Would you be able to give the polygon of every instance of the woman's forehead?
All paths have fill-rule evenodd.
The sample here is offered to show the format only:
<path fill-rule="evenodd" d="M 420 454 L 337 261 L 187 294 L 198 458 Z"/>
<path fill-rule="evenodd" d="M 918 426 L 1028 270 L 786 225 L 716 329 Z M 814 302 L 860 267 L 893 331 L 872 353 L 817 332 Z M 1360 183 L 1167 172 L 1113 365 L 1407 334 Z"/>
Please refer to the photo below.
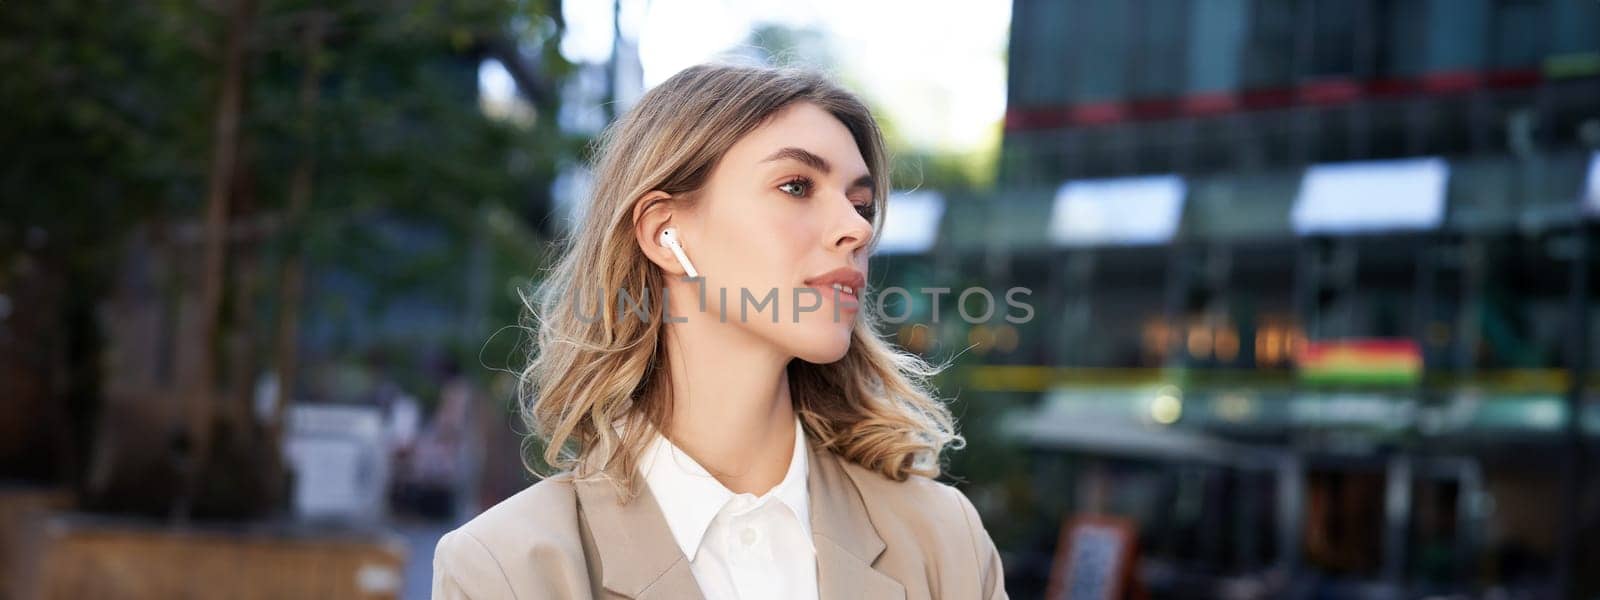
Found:
<path fill-rule="evenodd" d="M 812 103 L 801 102 L 786 108 L 736 142 L 727 155 L 745 166 L 751 166 L 788 161 L 796 161 L 833 175 L 847 175 L 854 176 L 867 173 L 868 168 L 850 131 L 838 118 Z"/>

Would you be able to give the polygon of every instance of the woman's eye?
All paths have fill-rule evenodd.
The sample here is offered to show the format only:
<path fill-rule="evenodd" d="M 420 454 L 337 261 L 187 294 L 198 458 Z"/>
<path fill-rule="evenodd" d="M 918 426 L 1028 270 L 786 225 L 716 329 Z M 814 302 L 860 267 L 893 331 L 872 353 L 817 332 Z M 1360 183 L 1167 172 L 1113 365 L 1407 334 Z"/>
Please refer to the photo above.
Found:
<path fill-rule="evenodd" d="M 804 179 L 795 179 L 780 185 L 779 189 L 796 196 L 803 196 L 806 188 L 810 183 Z M 789 191 L 792 189 L 797 191 Z"/>

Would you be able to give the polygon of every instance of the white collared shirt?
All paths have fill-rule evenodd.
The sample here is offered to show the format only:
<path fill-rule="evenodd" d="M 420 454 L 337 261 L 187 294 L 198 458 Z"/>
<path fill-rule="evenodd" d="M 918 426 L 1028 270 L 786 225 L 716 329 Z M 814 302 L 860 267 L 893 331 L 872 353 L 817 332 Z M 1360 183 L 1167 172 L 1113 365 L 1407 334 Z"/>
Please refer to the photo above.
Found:
<path fill-rule="evenodd" d="M 814 548 L 811 535 L 807 484 L 808 450 L 804 432 L 796 416 L 794 449 L 785 479 L 759 498 L 750 493 L 735 494 L 664 436 L 657 434 L 643 453 L 639 468 L 663 513 L 672 535 L 690 564 L 691 571 L 706 600 L 751 599 L 785 599 L 814 600 L 818 597 Z"/>

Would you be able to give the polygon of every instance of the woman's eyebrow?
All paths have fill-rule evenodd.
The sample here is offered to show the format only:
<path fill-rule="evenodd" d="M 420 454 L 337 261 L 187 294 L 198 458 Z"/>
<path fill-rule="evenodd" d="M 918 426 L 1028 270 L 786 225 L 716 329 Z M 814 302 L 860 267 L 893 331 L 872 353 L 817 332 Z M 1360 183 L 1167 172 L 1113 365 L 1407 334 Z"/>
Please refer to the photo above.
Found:
<path fill-rule="evenodd" d="M 798 161 L 825 174 L 831 173 L 831 165 L 827 160 L 816 154 L 802 148 L 790 146 L 779 149 L 758 163 L 763 163 L 786 159 Z M 869 175 L 863 175 L 852 182 L 851 187 L 860 187 L 873 188 L 873 178 Z"/>
<path fill-rule="evenodd" d="M 796 147 L 783 147 L 759 162 L 763 163 L 785 159 L 795 160 L 803 163 L 826 174 L 831 172 L 831 167 L 827 160 L 805 149 Z"/>
<path fill-rule="evenodd" d="M 873 198 L 876 198 L 876 190 L 874 180 L 871 175 L 862 175 L 855 180 L 850 186 L 850 189 L 866 189 L 872 192 Z"/>

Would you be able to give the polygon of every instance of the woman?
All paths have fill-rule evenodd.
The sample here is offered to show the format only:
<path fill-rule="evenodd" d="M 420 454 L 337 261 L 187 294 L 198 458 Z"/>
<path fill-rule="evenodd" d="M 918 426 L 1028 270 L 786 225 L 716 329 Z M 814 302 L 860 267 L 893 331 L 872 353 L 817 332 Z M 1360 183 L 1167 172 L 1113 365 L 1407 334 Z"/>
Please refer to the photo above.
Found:
<path fill-rule="evenodd" d="M 890 187 L 883 138 L 866 105 L 822 76 L 807 71 L 701 64 L 657 85 L 601 136 L 592 199 L 532 307 L 537 346 L 524 374 L 524 418 L 545 445 L 545 461 L 562 469 L 442 537 L 434 554 L 434 598 L 1005 598 L 1000 558 L 971 503 L 954 488 L 934 481 L 942 448 L 962 443 L 946 407 L 931 397 L 925 384 L 936 369 L 880 340 L 863 297 L 867 260 Z"/>

